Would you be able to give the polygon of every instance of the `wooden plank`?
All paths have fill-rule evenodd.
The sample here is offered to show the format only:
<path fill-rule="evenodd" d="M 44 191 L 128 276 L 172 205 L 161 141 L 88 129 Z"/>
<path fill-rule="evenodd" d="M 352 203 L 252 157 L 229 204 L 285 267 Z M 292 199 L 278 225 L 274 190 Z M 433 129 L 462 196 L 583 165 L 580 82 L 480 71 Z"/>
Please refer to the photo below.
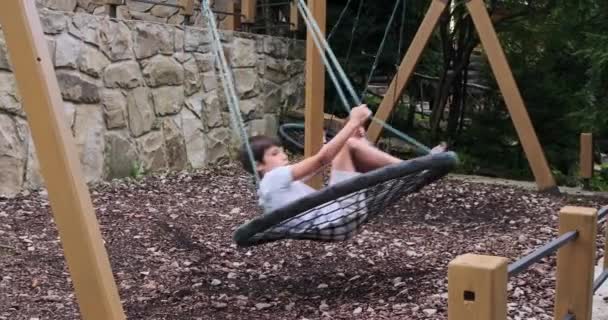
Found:
<path fill-rule="evenodd" d="M 291 31 L 295 31 L 299 30 L 301 25 L 300 22 L 300 17 L 297 5 L 296 0 L 295 0 L 291 2 L 290 7 L 290 29 Z"/>
<path fill-rule="evenodd" d="M 225 30 L 229 30 L 233 31 L 238 29 L 240 26 L 240 16 L 234 14 L 238 12 L 236 2 L 235 0 L 225 0 L 221 1 L 216 1 L 216 10 L 224 13 L 219 12 L 215 13 L 218 18 L 219 24 L 219 28 Z"/>
<path fill-rule="evenodd" d="M 251 24 L 255 23 L 256 17 L 256 11 L 257 5 L 256 0 L 242 0 L 241 3 L 241 11 L 244 16 L 243 23 L 251 23 Z"/>
<path fill-rule="evenodd" d="M 578 237 L 573 241 L 559 249 L 557 255 L 556 290 L 554 313 L 555 319 L 563 319 L 569 312 L 574 314 L 577 320 L 591 320 L 593 291 L 597 228 L 597 210 L 593 208 L 567 206 L 560 209 L 559 226 L 559 235 L 576 230 L 578 231 Z"/>
<path fill-rule="evenodd" d="M 194 13 L 194 0 L 179 0 L 179 5 L 181 6 L 180 13 L 181 14 L 185 16 L 192 16 Z"/>
<path fill-rule="evenodd" d="M 507 320 L 507 305 L 508 259 L 499 257 L 469 254 L 464 254 L 451 261 L 448 266 L 448 320 Z"/>
<path fill-rule="evenodd" d="M 529 162 L 536 181 L 537 186 L 540 191 L 545 191 L 558 192 L 557 186 L 537 137 L 507 60 L 501 46 L 483 0 L 471 0 L 466 3 L 481 40 L 481 42 L 486 52 L 492 69 L 504 98 L 525 153 Z"/>
<path fill-rule="evenodd" d="M 30 0 L 2 0 L 2 8 L 0 12 L 0 22 L 2 26 L 22 103 L 27 117 L 40 165 L 41 172 L 47 188 L 52 212 L 57 227 L 72 281 L 76 292 L 82 318 L 103 320 L 126 319 L 122 307 L 87 186 L 84 181 L 81 166 L 74 139 L 65 120 L 63 101 L 35 3 Z"/>
<path fill-rule="evenodd" d="M 593 147 L 592 134 L 590 133 L 582 133 L 580 136 L 580 174 L 582 178 L 586 179 L 590 179 L 593 174 L 593 162 L 592 151 Z"/>
<path fill-rule="evenodd" d="M 311 34 L 312 30 L 307 30 L 306 53 L 306 78 L 305 101 L 305 157 L 309 157 L 317 153 L 323 145 L 323 125 L 324 103 L 325 81 L 325 70 L 322 59 L 315 44 Z M 308 0 L 308 6 L 312 14 L 318 25 L 321 32 L 324 37 L 326 26 L 326 0 Z M 307 183 L 312 187 L 319 189 L 323 184 L 322 177 L 320 174 L 311 178 Z"/>
<path fill-rule="evenodd" d="M 447 0 L 433 0 L 418 30 L 399 67 L 397 74 L 392 80 L 388 89 L 375 115 L 375 117 L 385 122 L 399 100 L 411 77 L 415 68 L 419 61 L 423 51 L 424 51 L 441 15 L 447 6 Z M 378 141 L 382 128 L 381 124 L 372 121 L 367 131 L 369 140 L 374 143 Z"/>
<path fill-rule="evenodd" d="M 337 131 L 339 131 L 344 126 L 347 121 L 346 119 L 343 119 L 335 116 L 331 114 L 324 113 L 324 126 L 329 129 L 333 129 Z"/>

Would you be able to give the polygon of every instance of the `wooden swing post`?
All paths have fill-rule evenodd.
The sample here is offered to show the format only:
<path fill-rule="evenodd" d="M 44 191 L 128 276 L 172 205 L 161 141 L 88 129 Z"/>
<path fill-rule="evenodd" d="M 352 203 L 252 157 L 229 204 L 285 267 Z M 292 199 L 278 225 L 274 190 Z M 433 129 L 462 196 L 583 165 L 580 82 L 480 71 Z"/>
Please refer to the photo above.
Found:
<path fill-rule="evenodd" d="M 480 37 L 482 45 L 486 52 L 492 69 L 504 98 L 507 107 L 535 178 L 537 186 L 540 191 L 559 192 L 545 156 L 537 137 L 534 129 L 506 58 L 499 41 L 483 0 L 466 0 L 466 5 Z M 376 113 L 375 117 L 383 121 L 386 120 L 402 94 L 420 58 L 422 52 L 426 46 L 441 15 L 447 6 L 447 0 L 432 0 L 431 4 L 423 21 L 411 45 L 401 63 L 397 74 L 391 83 L 387 92 Z M 368 136 L 371 141 L 376 142 L 379 138 L 382 127 L 375 122 L 370 125 Z"/>
<path fill-rule="evenodd" d="M 325 69 L 322 58 L 319 53 L 315 45 L 312 32 L 315 30 L 307 30 L 306 53 L 306 79 L 305 102 L 305 157 L 309 157 L 315 154 L 321 149 L 323 142 L 323 135 L 325 84 Z M 323 36 L 326 28 L 326 0 L 308 0 L 308 6 L 313 16 L 316 21 Z M 318 189 L 323 185 L 322 175 L 318 174 L 307 181 L 311 187 Z"/>
<path fill-rule="evenodd" d="M 126 319 L 120 300 L 87 186 L 84 181 L 80 162 L 73 137 L 65 121 L 61 91 L 54 72 L 54 66 L 49 53 L 35 2 L 31 0 L 2 0 L 0 7 L 0 19 L 23 108 L 27 118 L 40 164 L 41 173 L 47 188 L 51 208 L 60 238 L 80 309 L 81 317 L 85 319 L 113 320 Z"/>
<path fill-rule="evenodd" d="M 591 179 L 593 175 L 593 137 L 591 133 L 581 133 L 580 138 L 580 160 L 579 158 L 580 166 L 580 177 L 586 180 Z"/>

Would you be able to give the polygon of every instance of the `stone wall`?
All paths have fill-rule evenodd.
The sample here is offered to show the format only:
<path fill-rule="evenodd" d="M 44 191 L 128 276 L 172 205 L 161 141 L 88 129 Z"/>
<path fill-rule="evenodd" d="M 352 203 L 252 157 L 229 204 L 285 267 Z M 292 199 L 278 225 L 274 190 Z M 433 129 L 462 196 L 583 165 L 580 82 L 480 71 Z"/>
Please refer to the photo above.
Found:
<path fill-rule="evenodd" d="M 117 7 L 117 19 L 136 20 L 156 22 L 181 25 L 184 24 L 184 16 L 180 14 L 180 9 L 174 7 L 161 4 L 155 4 L 140 2 L 133 0 L 125 0 L 125 4 Z M 105 0 L 36 0 L 38 7 L 58 11 L 87 13 L 97 15 L 107 15 L 107 6 L 105 6 Z M 197 26 L 201 26 L 206 23 L 201 14 L 200 9 L 200 0 L 194 0 L 195 7 L 194 13 L 187 24 Z M 228 2 L 224 0 L 211 0 L 210 3 L 213 9 L 219 11 L 226 11 Z M 175 5 L 179 2 L 176 0 L 154 0 L 155 2 L 164 3 L 171 5 Z M 217 14 L 216 18 L 220 24 L 227 15 Z"/>
<path fill-rule="evenodd" d="M 135 168 L 147 170 L 198 168 L 229 159 L 231 150 L 238 146 L 237 133 L 230 124 L 230 119 L 221 84 L 216 76 L 209 32 L 203 28 L 136 21 L 117 20 L 82 12 L 68 13 L 41 8 L 40 16 L 64 102 L 65 118 L 75 138 L 87 182 L 130 176 Z M 275 133 L 282 107 L 304 105 L 304 43 L 258 35 L 222 32 L 224 49 L 232 67 L 244 117 L 250 133 Z M 38 164 L 25 115 L 22 109 L 3 35 L 0 31 L 0 194 L 9 196 L 26 188 L 37 188 L 44 185 L 38 171 Z"/>

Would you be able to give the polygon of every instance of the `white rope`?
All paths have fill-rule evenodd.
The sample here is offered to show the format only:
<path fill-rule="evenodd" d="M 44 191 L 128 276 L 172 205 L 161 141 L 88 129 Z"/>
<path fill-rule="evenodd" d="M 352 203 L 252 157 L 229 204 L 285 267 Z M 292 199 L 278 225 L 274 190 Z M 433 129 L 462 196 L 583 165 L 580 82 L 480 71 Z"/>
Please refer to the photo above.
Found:
<path fill-rule="evenodd" d="M 324 51 L 328 53 L 331 61 L 337 70 L 340 77 L 354 102 L 355 106 L 361 104 L 361 99 L 356 94 L 352 85 L 348 79 L 331 48 L 324 37 L 323 37 L 319 27 L 312 15 L 304 0 L 294 0 L 298 2 L 298 8 L 312 35 L 314 35 L 313 40 L 318 38 L 321 41 L 315 41 L 320 54 L 323 58 L 325 55 Z M 375 117 L 372 117 L 372 121 L 378 123 L 388 130 L 395 134 L 404 140 L 417 147 L 421 153 L 426 154 L 430 153 L 430 149 L 417 141 L 389 125 L 385 122 Z M 328 70 L 331 70 L 331 65 L 324 63 L 329 66 Z M 348 112 L 350 112 L 349 106 L 346 106 Z M 324 62 L 328 61 L 324 57 Z M 336 82 L 336 87 L 340 87 L 339 86 Z"/>
<path fill-rule="evenodd" d="M 210 9 L 208 0 L 202 0 L 201 9 L 203 16 L 206 16 L 213 40 L 212 45 L 216 62 L 219 64 L 219 72 L 222 78 L 222 84 L 227 100 L 230 111 L 232 122 L 236 126 L 244 142 L 252 168 L 255 179 L 256 185 L 259 185 L 260 180 L 256 168 L 256 163 L 249 142 L 248 136 L 243 125 L 244 123 L 241 115 L 238 96 L 234 84 L 233 76 L 230 69 L 222 48 L 221 40 L 218 32 L 214 14 Z"/>

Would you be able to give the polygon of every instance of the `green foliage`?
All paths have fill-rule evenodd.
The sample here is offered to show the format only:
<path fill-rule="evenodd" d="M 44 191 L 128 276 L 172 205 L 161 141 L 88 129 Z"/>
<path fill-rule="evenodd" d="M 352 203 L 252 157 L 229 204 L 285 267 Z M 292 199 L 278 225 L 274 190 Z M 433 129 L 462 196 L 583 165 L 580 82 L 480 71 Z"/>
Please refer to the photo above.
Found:
<path fill-rule="evenodd" d="M 145 168 L 143 167 L 143 163 L 139 161 L 135 161 L 132 163 L 130 175 L 133 178 L 138 179 L 145 175 Z"/>
<path fill-rule="evenodd" d="M 508 17 L 495 23 L 495 27 L 539 140 L 557 181 L 565 186 L 581 184 L 577 177 L 578 144 L 580 132 L 591 132 L 600 137 L 608 138 L 608 36 L 608 2 L 596 0 L 566 1 L 545 0 L 537 1 L 506 0 L 487 2 L 490 11 L 499 10 Z M 445 133 L 445 118 L 438 129 L 444 130 L 442 138 L 453 142 L 453 148 L 462 158 L 461 172 L 517 179 L 533 179 L 526 156 L 491 69 L 487 63 L 481 64 L 481 73 L 476 80 L 492 89 L 468 97 L 465 110 L 459 121 L 465 123 L 455 132 Z M 359 21 L 354 20 L 360 1 L 353 0 L 345 17 L 329 42 L 358 92 L 362 91 L 394 4 L 394 0 L 365 1 Z M 458 63 L 458 59 L 446 56 L 454 54 L 458 37 L 441 38 L 438 30 L 429 42 L 416 68 L 415 73 L 427 75 L 425 79 L 415 76 L 410 79 L 406 94 L 414 101 L 425 101 L 431 103 L 437 99 L 441 83 L 430 78 L 440 79 L 444 73 L 444 62 Z M 403 55 L 410 45 L 428 8 L 430 1 L 406 1 L 406 12 L 403 37 L 399 38 L 402 21 L 400 15 L 395 21 L 374 75 L 392 78 Z M 410 127 L 407 121 L 410 105 L 405 101 L 397 107 L 388 121 L 391 125 L 424 143 L 430 144 L 429 119 L 416 114 L 414 128 Z M 326 110 L 342 117 L 346 114 L 329 79 L 327 79 Z M 345 3 L 333 2 L 328 4 L 328 33 L 333 27 Z M 456 26 L 465 26 L 468 15 L 459 1 L 454 16 Z M 608 183 L 608 174 L 601 173 L 590 182 L 593 188 L 605 190 Z M 381 98 L 369 95 L 364 100 L 374 111 L 381 102 Z M 448 114 L 450 106 L 449 101 L 444 113 Z M 449 90 L 453 95 L 455 86 Z"/>
<path fill-rule="evenodd" d="M 589 182 L 589 187 L 591 190 L 607 192 L 608 190 L 608 164 L 604 164 L 603 166 L 602 164 L 600 171 L 591 178 Z"/>

